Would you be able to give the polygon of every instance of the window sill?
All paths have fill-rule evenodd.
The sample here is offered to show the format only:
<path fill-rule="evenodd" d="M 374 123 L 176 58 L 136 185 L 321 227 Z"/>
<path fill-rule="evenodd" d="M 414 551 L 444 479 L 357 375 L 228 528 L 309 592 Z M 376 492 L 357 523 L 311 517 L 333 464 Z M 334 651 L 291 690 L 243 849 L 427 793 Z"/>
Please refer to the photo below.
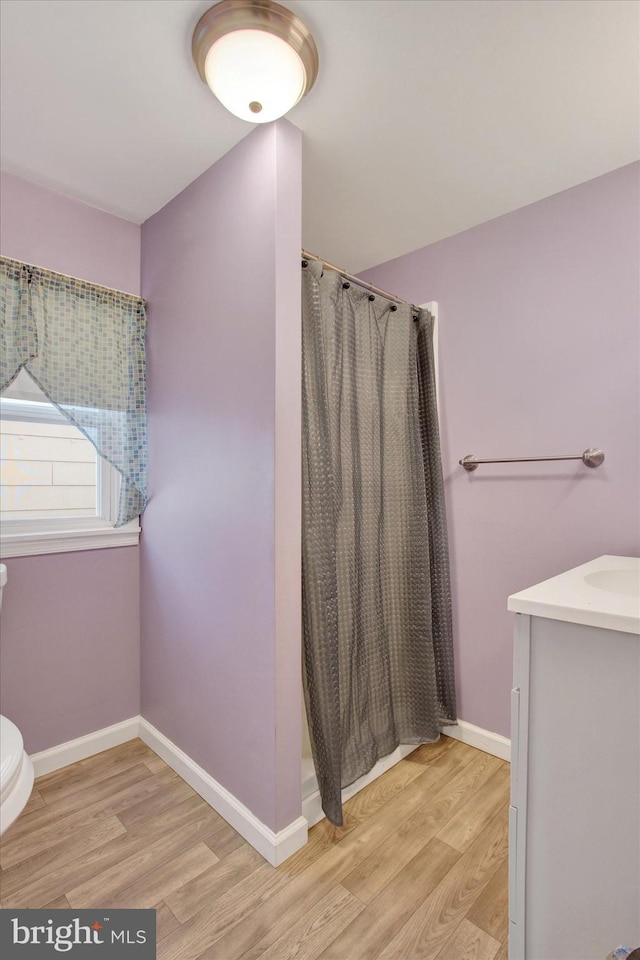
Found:
<path fill-rule="evenodd" d="M 137 545 L 139 541 L 140 527 L 137 521 L 132 522 L 120 528 L 108 526 L 83 529 L 52 531 L 40 531 L 2 534 L 0 541 L 2 558 L 7 558 L 90 550 Z"/>

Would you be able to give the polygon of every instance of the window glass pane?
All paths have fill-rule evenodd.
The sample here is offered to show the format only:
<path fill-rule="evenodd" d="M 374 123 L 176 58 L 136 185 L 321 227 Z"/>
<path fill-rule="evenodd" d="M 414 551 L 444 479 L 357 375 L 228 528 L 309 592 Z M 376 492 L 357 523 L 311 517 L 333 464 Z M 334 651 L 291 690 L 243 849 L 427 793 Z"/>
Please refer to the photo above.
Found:
<path fill-rule="evenodd" d="M 0 430 L 1 459 L 0 464 L 0 500 L 2 519 L 44 519 L 62 517 L 95 517 L 99 513 L 97 499 L 97 459 L 94 447 L 73 425 L 66 423 L 43 423 L 10 419 L 2 420 Z"/>

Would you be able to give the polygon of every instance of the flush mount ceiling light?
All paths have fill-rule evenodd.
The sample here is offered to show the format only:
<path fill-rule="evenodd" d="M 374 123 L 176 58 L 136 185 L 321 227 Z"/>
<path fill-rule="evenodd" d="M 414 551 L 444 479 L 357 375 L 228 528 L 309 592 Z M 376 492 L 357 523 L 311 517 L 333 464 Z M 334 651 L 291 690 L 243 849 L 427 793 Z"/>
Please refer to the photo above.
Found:
<path fill-rule="evenodd" d="M 193 34 L 192 54 L 201 78 L 226 108 L 241 119 L 256 123 L 270 122 L 286 114 L 313 86 L 318 71 L 318 55 L 315 43 L 308 29 L 293 13 L 272 0 L 223 0 L 209 9 L 199 21 Z"/>

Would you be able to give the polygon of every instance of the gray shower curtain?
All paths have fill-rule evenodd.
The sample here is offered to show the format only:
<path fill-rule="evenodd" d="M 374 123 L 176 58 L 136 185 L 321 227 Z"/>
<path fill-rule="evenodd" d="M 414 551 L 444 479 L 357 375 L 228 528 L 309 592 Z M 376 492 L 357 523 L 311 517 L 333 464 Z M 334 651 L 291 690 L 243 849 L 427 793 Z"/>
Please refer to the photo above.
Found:
<path fill-rule="evenodd" d="M 409 305 L 396 305 L 355 285 L 315 261 L 308 261 L 303 275 L 303 679 L 311 743 L 324 811 L 332 823 L 342 825 L 341 791 L 400 744 L 436 741 L 442 726 L 456 721 L 448 550 L 436 403 L 431 314 L 421 310 L 416 321 Z"/>

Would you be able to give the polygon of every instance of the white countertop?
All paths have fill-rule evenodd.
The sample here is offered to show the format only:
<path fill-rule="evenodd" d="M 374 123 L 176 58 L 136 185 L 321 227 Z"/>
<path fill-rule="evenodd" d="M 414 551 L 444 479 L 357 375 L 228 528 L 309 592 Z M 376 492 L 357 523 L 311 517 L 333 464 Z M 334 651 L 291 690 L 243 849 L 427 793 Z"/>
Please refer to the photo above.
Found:
<path fill-rule="evenodd" d="M 640 634 L 640 558 L 630 557 L 603 556 L 512 595 L 508 599 L 508 610 L 514 612 L 636 634 Z"/>

